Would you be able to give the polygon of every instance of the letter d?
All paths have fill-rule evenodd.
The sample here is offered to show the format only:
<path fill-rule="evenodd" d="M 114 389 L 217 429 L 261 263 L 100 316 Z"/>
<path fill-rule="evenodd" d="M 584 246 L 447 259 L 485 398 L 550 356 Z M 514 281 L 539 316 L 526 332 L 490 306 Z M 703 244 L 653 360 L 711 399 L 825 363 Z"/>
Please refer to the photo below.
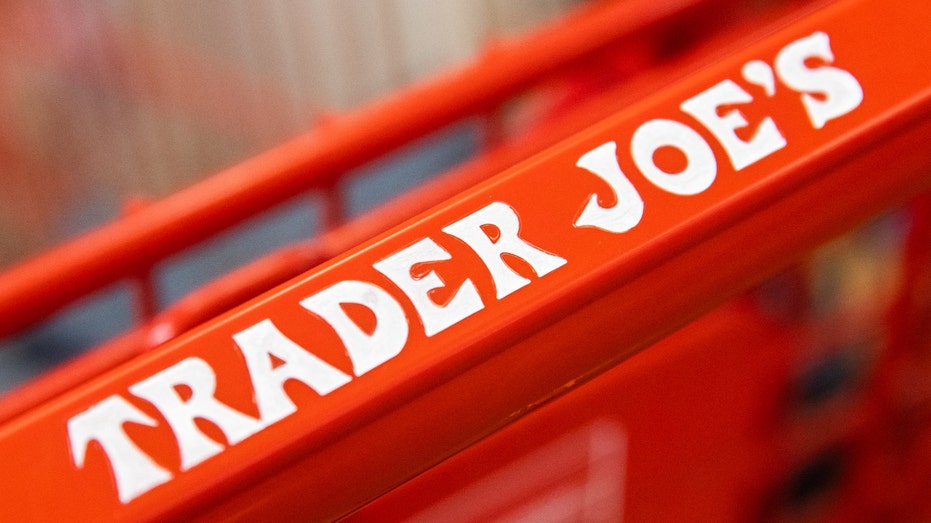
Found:
<path fill-rule="evenodd" d="M 340 282 L 300 302 L 304 308 L 324 319 L 335 331 L 343 343 L 352 362 L 355 375 L 360 376 L 399 354 L 407 340 L 409 329 L 407 318 L 400 304 L 388 293 L 374 284 L 352 280 Z M 376 320 L 376 327 L 371 334 L 366 333 L 350 318 L 341 306 L 343 304 L 355 304 L 364 306 L 374 313 Z"/>

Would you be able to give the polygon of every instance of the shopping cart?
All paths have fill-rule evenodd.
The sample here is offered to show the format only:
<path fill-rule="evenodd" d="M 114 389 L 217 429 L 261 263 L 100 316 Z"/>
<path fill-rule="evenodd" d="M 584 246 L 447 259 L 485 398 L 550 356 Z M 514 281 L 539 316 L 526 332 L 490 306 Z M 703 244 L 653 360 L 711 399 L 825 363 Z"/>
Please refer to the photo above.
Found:
<path fill-rule="evenodd" d="M 759 11 L 727 1 L 636 2 L 592 5 L 513 44 L 500 44 L 465 67 L 358 110 L 0 275 L 3 333 L 14 334 L 69 302 L 121 279 L 138 281 L 142 320 L 133 330 L 12 392 L 1 405 L 0 455 L 8 466 L 0 511 L 9 520 L 333 520 L 460 520 L 519 519 L 643 520 L 920 519 L 929 516 L 927 348 L 931 161 L 925 150 L 931 95 L 924 30 L 931 21 L 931 6 L 915 1 L 846 0 Z M 328 230 L 315 239 L 268 255 L 196 291 L 164 311 L 155 311 L 150 272 L 162 259 L 308 189 L 326 194 Z M 488 146 L 472 160 L 357 219 L 343 221 L 339 189 L 342 174 L 452 121 L 485 114 Z M 818 265 L 847 263 L 811 250 L 871 219 L 879 220 L 840 242 L 899 253 L 878 270 L 900 273 L 884 300 L 829 300 Z M 496 109 L 532 87 L 544 93 L 531 124 L 509 132 L 508 116 Z"/>

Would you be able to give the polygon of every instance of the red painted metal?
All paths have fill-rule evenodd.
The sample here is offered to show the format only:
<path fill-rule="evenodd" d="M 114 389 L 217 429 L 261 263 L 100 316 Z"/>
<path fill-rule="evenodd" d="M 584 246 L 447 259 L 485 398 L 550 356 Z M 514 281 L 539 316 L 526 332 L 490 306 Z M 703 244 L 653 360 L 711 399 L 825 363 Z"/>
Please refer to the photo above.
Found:
<path fill-rule="evenodd" d="M 752 27 L 738 27 L 709 38 L 682 55 L 635 75 L 628 70 L 628 77 L 619 85 L 599 94 L 590 93 L 564 110 L 556 110 L 540 125 L 506 141 L 499 135 L 500 143 L 450 171 L 322 234 L 316 239 L 269 254 L 196 290 L 161 313 L 116 339 L 44 374 L 5 395 L 0 405 L 0 421 L 8 419 L 64 392 L 262 293 L 344 252 L 463 191 L 602 119 L 606 113 L 619 110 L 650 94 L 656 86 L 670 83 L 713 62 L 713 57 L 735 46 L 742 46 L 768 32 L 777 19 L 781 24 L 791 12 L 763 13 Z M 338 221 L 333 212 L 335 194 L 330 188 L 322 222 L 332 224 Z"/>
<path fill-rule="evenodd" d="M 734 499 L 733 476 L 752 477 L 769 486 L 834 440 L 872 441 L 901 402 L 894 386 L 914 362 L 903 362 L 862 410 L 843 410 L 817 423 L 786 423 L 767 445 L 727 429 L 760 427 L 774 410 L 753 407 L 772 403 L 787 375 L 795 340 L 776 337 L 756 318 L 735 322 L 742 313 L 726 309 L 689 327 L 689 339 L 759 342 L 764 356 L 758 361 L 726 345 L 702 352 L 676 337 L 596 380 L 597 376 L 728 298 L 733 297 L 826 240 L 877 213 L 931 189 L 931 157 L 922 150 L 931 127 L 931 70 L 920 66 L 931 58 L 923 33 L 931 21 L 931 6 L 922 0 L 887 3 L 876 0 L 843 0 L 826 6 L 682 80 L 655 88 L 655 92 L 537 155 L 215 319 L 7 421 L 0 428 L 0 458 L 17 476 L 3 477 L 2 519 L 91 520 L 327 520 L 343 517 L 491 434 L 498 434 L 353 515 L 360 519 L 421 510 L 404 502 L 424 487 L 437 498 L 454 493 L 459 472 L 484 454 L 518 456 L 522 438 L 566 456 L 572 483 L 595 470 L 586 461 L 597 438 L 601 455 L 626 460 L 627 500 L 604 514 L 681 519 L 689 506 L 711 518 L 790 517 L 767 503 L 767 489 L 750 485 L 741 493 L 763 512 L 735 512 L 721 500 Z M 272 422 L 257 403 L 256 380 L 235 337 L 269 319 L 301 348 L 345 375 L 347 382 L 321 395 L 293 379 L 280 386 L 297 410 Z M 202 416 L 187 429 L 214 443 L 215 453 L 194 464 L 182 465 L 180 423 L 133 390 L 188 364 L 216 377 L 215 401 L 263 426 L 233 443 L 224 428 Z M 388 338 L 403 339 L 400 350 L 366 370 L 323 314 L 310 314 L 300 303 L 350 281 L 368 283 L 368 308 L 395 302 L 403 317 Z M 783 69 L 768 90 L 764 77 L 745 73 L 747 63 L 769 67 L 789 47 L 809 38 L 829 38 L 832 57 L 805 61 L 804 68 L 832 67 L 855 79 L 864 96 L 821 122 L 812 114 L 825 95 L 802 95 Z M 757 132 L 769 116 L 786 143 L 737 168 L 720 135 L 684 112 L 683 103 L 729 80 L 751 98 L 715 111 L 720 119 L 739 113 Z M 107 419 L 165 474 L 132 493 L 118 491 L 112 455 L 99 442 L 75 443 L 72 422 L 111 399 L 136 410 L 136 422 Z M 381 262 L 411 260 L 398 254 L 430 238 L 450 259 L 416 258 L 405 270 L 410 279 L 439 278 L 432 305 L 451 304 L 471 285 L 482 305 L 441 328 L 429 327 L 421 307 Z M 610 189 L 618 181 L 576 166 L 581 157 L 611 141 L 617 144 L 614 159 L 643 201 L 643 215 L 618 233 L 616 222 L 581 223 L 587 205 L 609 208 L 630 204 Z M 643 175 L 646 162 L 666 162 L 633 143 L 648 123 L 680 122 L 668 140 L 698 138 L 687 166 L 714 164 L 713 174 Z M 251 171 L 296 175 L 299 140 L 230 171 L 217 193 L 232 197 L 256 187 L 244 181 Z M 871 479 L 886 478 L 883 467 L 866 458 L 860 480 L 843 499 L 857 500 Z M 378 336 L 381 317 L 342 308 L 365 336 Z M 515 233 L 531 250 L 486 256 L 482 248 L 512 240 Z M 712 429 L 703 441 L 648 439 L 698 427 Z M 700 455 L 699 441 L 713 442 L 719 433 L 733 454 Z M 588 423 L 601 407 L 620 410 L 620 425 Z M 277 182 L 256 207 L 297 188 L 297 182 Z M 176 380 L 170 390 L 182 404 L 201 393 Z M 291 259 L 265 259 L 271 275 L 287 272 Z M 676 393 L 693 394 L 712 410 L 691 410 Z M 689 478 L 674 476 L 683 461 L 706 475 Z M 611 406 L 598 401 L 615 391 L 632 391 Z M 562 52 L 561 40 L 544 41 L 539 52 Z M 479 93 L 501 79 L 472 78 Z M 424 102 L 433 125 L 446 113 Z M 351 152 L 349 130 L 332 141 Z M 737 125 L 738 141 L 749 142 L 756 135 Z M 478 467 L 461 479 L 479 478 L 490 469 Z M 553 417 L 566 420 L 550 438 Z M 171 198 L 158 211 L 180 210 Z M 394 145 L 394 138 L 380 135 L 380 147 Z M 655 417 L 664 408 L 675 409 L 672 418 Z M 131 243 L 111 228 L 111 241 Z M 326 168 L 344 167 L 334 159 L 320 162 Z M 918 454 L 928 443 L 919 437 L 913 447 Z M 740 364 L 733 375 L 724 368 L 732 360 Z M 239 211 L 217 212 L 231 222 Z M 143 263 L 117 259 L 135 270 Z M 707 182 L 682 182 L 690 175 Z M 711 387 L 694 387 L 704 377 Z M 451 89 L 446 96 L 470 95 Z"/>
<path fill-rule="evenodd" d="M 493 50 L 473 63 L 398 92 L 392 96 L 333 119 L 322 126 L 121 219 L 79 239 L 39 255 L 0 274 L 0 314 L 5 320 L 0 327 L 0 335 L 9 335 L 86 294 L 121 279 L 147 271 L 160 260 L 209 237 L 245 219 L 308 190 L 326 188 L 350 169 L 364 164 L 405 143 L 468 116 L 483 112 L 574 62 L 626 40 L 681 26 L 688 20 L 702 20 L 720 6 L 735 3 L 718 0 L 679 0 L 661 3 L 644 0 L 600 4 L 578 14 L 573 20 L 561 20 L 525 39 L 496 44 Z"/>
<path fill-rule="evenodd" d="M 748 307 L 730 306 L 715 311 L 563 397 L 548 404 L 352 514 L 346 521 L 488 521 L 513 513 L 537 513 L 530 520 L 556 513 L 581 521 L 760 521 L 749 509 L 763 505 L 762 492 L 751 491 L 763 475 L 777 476 L 795 464 L 775 459 L 769 446 L 785 394 L 785 378 L 802 353 L 801 333 L 766 320 Z M 580 477 L 572 476 L 573 466 L 586 469 Z M 541 501 L 548 498 L 557 500 L 544 505 Z"/>

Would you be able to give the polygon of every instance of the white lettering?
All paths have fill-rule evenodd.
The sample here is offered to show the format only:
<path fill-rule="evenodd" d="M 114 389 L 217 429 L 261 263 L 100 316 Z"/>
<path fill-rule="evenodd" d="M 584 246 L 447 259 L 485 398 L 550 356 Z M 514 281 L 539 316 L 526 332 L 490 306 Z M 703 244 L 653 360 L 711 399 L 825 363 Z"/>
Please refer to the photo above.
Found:
<path fill-rule="evenodd" d="M 712 149 L 698 133 L 684 124 L 672 120 L 656 119 L 642 124 L 634 133 L 631 143 L 632 156 L 636 164 L 646 178 L 658 187 L 668 192 L 681 195 L 692 195 L 700 193 L 709 188 L 715 179 L 717 171 L 717 163 Z M 655 164 L 654 153 L 662 147 L 674 147 L 683 152 L 687 159 L 687 166 L 682 172 L 673 174 L 666 173 Z"/>
<path fill-rule="evenodd" d="M 602 207 L 599 203 L 597 194 L 592 194 L 581 213 L 573 224 L 578 227 L 595 227 L 615 233 L 622 233 L 628 231 L 640 223 L 644 210 L 644 202 L 636 189 L 621 170 L 616 155 L 616 142 L 611 141 L 603 144 L 582 155 L 575 165 L 586 170 L 608 183 L 617 200 L 614 206 L 609 208 Z"/>
<path fill-rule="evenodd" d="M 262 423 L 268 426 L 294 413 L 298 409 L 283 389 L 286 380 L 295 379 L 307 385 L 320 395 L 324 396 L 352 380 L 349 376 L 305 350 L 284 335 L 268 318 L 232 336 L 244 356 L 253 386 L 255 398 Z M 272 357 L 282 360 L 278 366 L 273 367 Z"/>
<path fill-rule="evenodd" d="M 215 398 L 217 378 L 213 368 L 201 358 L 189 357 L 129 387 L 129 391 L 158 409 L 177 440 L 181 471 L 188 470 L 299 410 L 284 386 L 295 379 L 325 397 L 354 378 L 293 342 L 268 317 L 232 335 L 232 339 L 243 356 L 253 388 L 258 418 L 237 410 Z M 342 280 L 300 301 L 300 306 L 329 324 L 342 343 L 356 376 L 361 376 L 400 354 L 409 339 L 410 323 L 401 302 L 378 285 L 358 280 Z M 863 100 L 862 86 L 849 72 L 829 65 L 835 61 L 827 34 L 818 32 L 787 45 L 776 57 L 775 71 L 759 59 L 744 64 L 743 79 L 762 87 L 769 96 L 776 95 L 776 78 L 798 94 L 815 129 L 857 108 Z M 126 423 L 154 427 L 160 423 L 119 395 L 114 394 L 67 420 L 68 440 L 73 463 L 84 469 L 89 448 L 99 445 L 110 462 L 120 502 L 127 503 L 174 476 L 139 448 L 126 432 Z M 487 268 L 499 300 L 530 284 L 531 274 L 539 279 L 569 262 L 530 243 L 520 236 L 521 222 L 515 208 L 497 200 L 441 229 L 469 246 Z M 453 289 L 430 265 L 453 259 L 451 253 L 430 238 L 424 238 L 372 264 L 374 269 L 389 279 L 408 298 L 421 319 L 426 337 L 432 337 L 482 310 L 486 307 L 472 278 L 462 278 L 463 284 Z M 718 164 L 711 146 L 695 129 L 672 119 L 651 119 L 635 130 L 629 145 L 633 162 L 648 181 L 662 190 L 677 195 L 698 195 L 715 182 Z M 754 102 L 753 96 L 731 80 L 724 80 L 680 104 L 679 108 L 699 122 L 718 140 L 737 172 L 786 147 L 786 139 L 770 116 L 751 129 L 746 114 L 734 106 Z M 609 140 L 583 153 L 574 164 L 604 181 L 616 200 L 590 193 L 574 222 L 575 227 L 593 227 L 613 233 L 629 232 L 643 221 L 644 198 L 620 167 L 617 142 Z M 684 154 L 684 167 L 669 167 L 660 158 L 666 147 Z M 435 296 L 440 288 L 448 298 L 442 304 Z"/>
<path fill-rule="evenodd" d="M 172 474 L 154 462 L 148 455 L 141 451 L 123 430 L 123 423 L 135 423 L 152 427 L 157 426 L 156 421 L 119 396 L 111 396 L 68 420 L 69 441 L 74 464 L 80 468 L 84 468 L 87 446 L 92 441 L 97 441 L 109 460 L 116 483 L 118 499 L 124 504 L 153 488 L 172 479 Z"/>
<path fill-rule="evenodd" d="M 787 142 L 770 117 L 765 117 L 749 141 L 745 141 L 738 137 L 735 131 L 748 126 L 748 122 L 739 110 L 733 109 L 719 116 L 718 110 L 724 106 L 753 102 L 752 96 L 731 80 L 725 80 L 682 103 L 681 109 L 694 117 L 706 127 L 718 140 L 728 155 L 735 170 L 739 171 L 780 149 L 786 146 Z"/>
<path fill-rule="evenodd" d="M 451 255 L 429 238 L 425 238 L 410 246 L 374 264 L 374 268 L 392 280 L 408 296 L 421 318 L 426 336 L 431 337 L 485 307 L 472 281 L 467 278 L 446 305 L 439 305 L 429 295 L 430 291 L 444 287 L 444 283 L 433 270 L 422 276 L 416 277 L 411 273 L 415 265 L 452 259 Z"/>
<path fill-rule="evenodd" d="M 810 68 L 805 63 L 808 59 L 817 58 L 833 64 L 834 58 L 828 35 L 822 32 L 817 32 L 807 37 L 796 41 L 788 45 L 780 51 L 775 60 L 775 67 L 780 80 L 793 90 L 803 93 L 801 99 L 814 128 L 819 129 L 823 128 L 827 122 L 848 113 L 860 105 L 863 99 L 862 87 L 855 77 L 845 70 L 829 66 Z"/>
<path fill-rule="evenodd" d="M 220 428 L 230 445 L 236 444 L 265 427 L 260 421 L 244 414 L 215 399 L 216 376 L 209 364 L 200 358 L 190 357 L 133 385 L 129 389 L 133 394 L 150 402 L 162 413 L 177 438 L 181 457 L 181 470 L 187 470 L 222 451 L 224 446 L 205 435 L 194 422 L 198 418 L 208 421 Z M 183 399 L 178 387 L 186 387 L 190 394 L 187 399 Z"/>
<path fill-rule="evenodd" d="M 537 276 L 541 277 L 566 264 L 566 260 L 535 247 L 518 236 L 520 224 L 517 214 L 508 204 L 495 202 L 445 227 L 443 231 L 465 242 L 481 259 L 489 270 L 496 288 L 496 296 L 500 299 L 527 285 L 530 281 L 517 273 L 503 260 L 502 255 L 506 253 L 519 257 L 528 263 Z M 494 227 L 495 232 L 485 232 L 484 226 Z"/>
<path fill-rule="evenodd" d="M 400 304 L 388 293 L 374 284 L 353 280 L 339 282 L 328 288 L 299 302 L 304 308 L 324 319 L 336 332 L 343 343 L 349 357 L 352 362 L 355 375 L 360 376 L 399 354 L 407 340 L 409 329 L 407 318 Z M 368 308 L 375 316 L 376 326 L 372 333 L 368 334 L 353 321 L 342 307 L 341 304 L 357 304 Z"/>

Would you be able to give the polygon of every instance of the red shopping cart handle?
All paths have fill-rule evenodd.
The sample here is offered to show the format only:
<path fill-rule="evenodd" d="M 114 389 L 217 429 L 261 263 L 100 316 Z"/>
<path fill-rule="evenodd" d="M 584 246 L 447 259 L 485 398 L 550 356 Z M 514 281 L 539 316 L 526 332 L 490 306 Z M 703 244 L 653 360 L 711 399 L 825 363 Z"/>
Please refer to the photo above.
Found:
<path fill-rule="evenodd" d="M 931 158 L 920 147 L 931 128 L 931 69 L 919 66 L 931 58 L 923 33 L 931 20 L 931 6 L 922 0 L 887 3 L 876 0 L 849 0 L 827 7 L 690 78 L 657 91 L 655 95 L 321 267 L 21 417 L 0 429 L 0 457 L 15 474 L 5 475 L 0 513 L 8 520 L 49 519 L 269 518 L 284 517 L 336 518 L 624 358 L 834 234 L 931 186 Z"/>

